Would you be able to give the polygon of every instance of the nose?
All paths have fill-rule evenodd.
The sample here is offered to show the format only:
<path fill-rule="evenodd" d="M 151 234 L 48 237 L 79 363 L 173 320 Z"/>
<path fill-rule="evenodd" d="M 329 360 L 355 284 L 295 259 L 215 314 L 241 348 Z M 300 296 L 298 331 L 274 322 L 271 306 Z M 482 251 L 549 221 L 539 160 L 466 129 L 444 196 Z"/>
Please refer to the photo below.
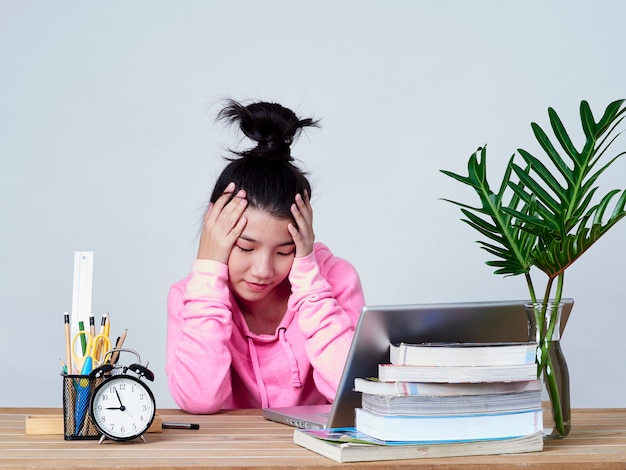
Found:
<path fill-rule="evenodd" d="M 267 254 L 260 252 L 255 253 L 253 262 L 250 269 L 251 274 L 260 281 L 265 280 L 270 278 L 273 272 L 273 267 L 271 257 Z"/>

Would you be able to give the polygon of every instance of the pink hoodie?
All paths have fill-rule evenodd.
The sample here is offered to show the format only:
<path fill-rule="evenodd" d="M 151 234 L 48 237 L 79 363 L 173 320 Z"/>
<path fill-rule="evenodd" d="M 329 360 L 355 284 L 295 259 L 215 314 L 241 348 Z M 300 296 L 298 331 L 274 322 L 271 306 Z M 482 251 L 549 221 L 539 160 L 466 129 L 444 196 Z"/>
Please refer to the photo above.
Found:
<path fill-rule="evenodd" d="M 303 258 L 295 258 L 289 277 L 292 289 L 285 315 L 275 334 L 258 335 L 251 333 L 228 287 L 228 267 L 224 264 L 209 260 L 196 260 L 189 275 L 171 287 L 168 302 L 168 324 L 166 368 L 170 392 L 179 406 L 190 413 L 207 414 L 228 408 L 254 408 L 327 403 L 333 401 L 357 320 L 364 301 L 360 280 L 354 268 L 346 261 L 333 256 L 329 249 L 317 242 L 313 253 Z"/>

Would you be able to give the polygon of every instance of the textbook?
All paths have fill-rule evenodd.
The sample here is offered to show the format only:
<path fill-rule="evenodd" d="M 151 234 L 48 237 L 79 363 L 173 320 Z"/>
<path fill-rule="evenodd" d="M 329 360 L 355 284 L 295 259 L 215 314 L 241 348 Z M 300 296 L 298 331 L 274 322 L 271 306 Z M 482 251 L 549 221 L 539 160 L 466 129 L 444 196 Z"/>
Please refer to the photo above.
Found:
<path fill-rule="evenodd" d="M 431 343 L 411 344 L 403 343 L 390 345 L 390 363 L 397 365 L 436 366 L 504 366 L 535 363 L 537 351 L 537 342 L 502 342 L 498 343 Z"/>
<path fill-rule="evenodd" d="M 519 392 L 475 395 L 440 396 L 396 396 L 362 393 L 362 408 L 381 414 L 416 415 L 454 415 L 476 413 L 501 413 L 522 411 L 541 407 L 541 389 L 539 383 L 539 389 Z"/>
<path fill-rule="evenodd" d="M 541 390 L 541 382 L 537 379 L 525 381 L 513 382 L 486 382 L 464 383 L 439 383 L 417 382 L 383 382 L 376 378 L 356 378 L 354 384 L 354 390 L 359 392 L 378 395 L 393 396 L 446 396 L 469 395 L 483 395 L 499 393 L 511 393 L 535 390 Z"/>
<path fill-rule="evenodd" d="M 543 449 L 543 434 L 539 432 L 517 438 L 489 440 L 433 443 L 410 442 L 396 443 L 388 443 L 372 438 L 357 431 L 353 428 L 306 430 L 298 429 L 294 430 L 294 443 L 340 463 L 349 462 L 392 460 L 447 457 L 538 452 Z"/>
<path fill-rule="evenodd" d="M 445 415 L 384 415 L 359 408 L 355 409 L 355 427 L 357 431 L 383 441 L 414 441 L 431 442 L 488 439 L 503 439 L 523 436 L 543 431 L 542 409 L 540 408 L 516 412 Z"/>
<path fill-rule="evenodd" d="M 468 383 L 477 382 L 506 382 L 529 381 L 537 378 L 537 364 L 533 363 L 507 366 L 448 366 L 444 367 L 436 366 L 431 367 L 387 364 L 379 364 L 378 378 L 384 382 L 396 382 L 400 381 L 413 382 Z"/>

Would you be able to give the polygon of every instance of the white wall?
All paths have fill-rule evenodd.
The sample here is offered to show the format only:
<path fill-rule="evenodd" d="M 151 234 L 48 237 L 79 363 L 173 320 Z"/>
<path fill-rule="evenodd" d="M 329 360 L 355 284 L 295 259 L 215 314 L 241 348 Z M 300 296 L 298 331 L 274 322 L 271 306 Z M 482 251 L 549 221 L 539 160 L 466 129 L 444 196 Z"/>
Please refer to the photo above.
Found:
<path fill-rule="evenodd" d="M 578 104 L 586 98 L 598 114 L 613 99 L 626 98 L 623 26 L 626 3 L 619 1 L 341 1 L 111 1 L 107 2 L 0 0 L 0 310 L 5 323 L 0 334 L 0 406 L 61 406 L 60 357 L 64 357 L 62 312 L 71 309 L 74 250 L 94 250 L 93 311 L 111 314 L 113 336 L 128 327 L 127 346 L 138 350 L 157 375 L 154 389 L 159 407 L 175 406 L 167 390 L 164 367 L 167 290 L 171 283 L 186 275 L 195 253 L 202 206 L 221 167 L 224 146 L 238 144 L 235 134 L 213 121 L 221 98 L 275 100 L 304 114 L 321 118 L 323 127 L 302 138 L 292 151 L 312 174 L 317 237 L 359 269 L 369 304 L 408 303 L 526 298 L 524 279 L 496 277 L 485 264 L 486 255 L 474 242 L 478 235 L 459 221 L 459 210 L 439 198 L 471 198 L 467 189 L 439 173 L 442 168 L 463 172 L 467 158 L 480 145 L 487 143 L 494 176 L 518 147 L 536 150 L 529 122 L 547 125 L 547 107 L 555 107 L 570 129 L 578 129 Z M 617 226 L 568 272 L 564 293 L 577 301 L 562 345 L 570 365 L 573 407 L 626 407 L 626 387 L 622 280 L 626 223 Z M 609 187 L 626 188 L 623 164 L 601 182 Z"/>

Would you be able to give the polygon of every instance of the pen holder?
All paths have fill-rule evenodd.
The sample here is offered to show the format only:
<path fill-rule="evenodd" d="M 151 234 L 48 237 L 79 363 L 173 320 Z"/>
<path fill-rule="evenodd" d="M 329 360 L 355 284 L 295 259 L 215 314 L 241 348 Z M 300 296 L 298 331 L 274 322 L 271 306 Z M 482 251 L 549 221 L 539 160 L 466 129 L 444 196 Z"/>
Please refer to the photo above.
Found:
<path fill-rule="evenodd" d="M 97 439 L 101 436 L 93 422 L 89 410 L 89 406 L 92 393 L 97 386 L 103 379 L 91 379 L 86 375 L 74 375 L 62 374 L 63 382 L 63 404 L 64 440 L 80 440 Z"/>

